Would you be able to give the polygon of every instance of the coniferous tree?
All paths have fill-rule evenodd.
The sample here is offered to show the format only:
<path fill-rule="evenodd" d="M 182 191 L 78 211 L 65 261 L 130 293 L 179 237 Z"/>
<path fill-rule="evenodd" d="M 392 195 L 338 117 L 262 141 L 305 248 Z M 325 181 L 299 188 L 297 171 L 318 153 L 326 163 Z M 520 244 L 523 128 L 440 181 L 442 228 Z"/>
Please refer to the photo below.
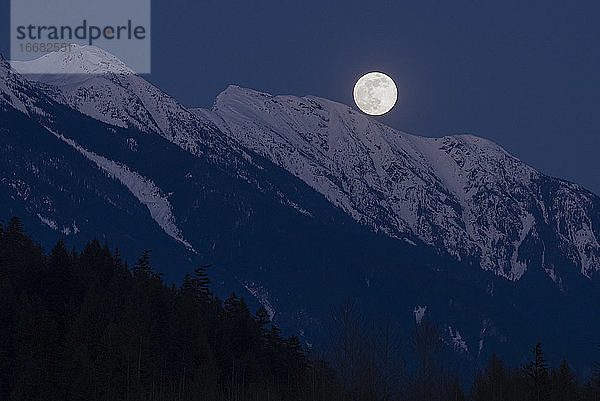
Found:
<path fill-rule="evenodd" d="M 502 401 L 507 399 L 509 389 L 507 373 L 503 364 L 496 354 L 493 354 L 484 373 L 480 373 L 476 376 L 472 393 L 472 397 L 474 401 Z"/>
<path fill-rule="evenodd" d="M 563 360 L 557 369 L 552 369 L 549 379 L 551 387 L 551 394 L 550 401 L 576 401 L 578 398 L 578 387 L 575 376 L 571 371 L 569 366 L 566 360 Z"/>
<path fill-rule="evenodd" d="M 466 401 L 467 399 L 461 387 L 457 377 L 452 377 L 445 391 L 444 401 Z"/>
<path fill-rule="evenodd" d="M 208 275 L 207 270 L 211 265 L 204 265 L 199 267 L 194 270 L 194 278 L 196 290 L 200 296 L 205 299 L 209 297 L 211 293 L 209 288 L 210 282 Z"/>
<path fill-rule="evenodd" d="M 74 280 L 73 273 L 72 258 L 63 241 L 59 240 L 51 252 L 48 263 L 48 270 L 42 282 L 44 295 L 49 299 L 49 306 L 51 310 L 58 313 L 62 319 L 62 315 L 68 312 L 67 308 L 71 307 L 71 303 L 76 287 Z"/>
<path fill-rule="evenodd" d="M 270 318 L 268 313 L 266 309 L 263 305 L 261 305 L 255 314 L 255 319 L 260 328 L 265 328 L 270 322 Z"/>
<path fill-rule="evenodd" d="M 141 257 L 137 261 L 133 269 L 133 274 L 135 278 L 151 278 L 154 272 L 150 264 L 150 256 L 151 250 L 144 250 Z"/>
<path fill-rule="evenodd" d="M 424 319 L 416 328 L 413 335 L 413 344 L 419 364 L 418 372 L 414 385 L 414 391 L 419 399 L 429 400 L 434 398 L 439 389 L 437 385 L 440 371 L 438 371 L 437 360 L 443 346 L 437 326 L 433 323 Z"/>
<path fill-rule="evenodd" d="M 0 400 L 182 400 L 235 401 L 256 400 L 332 401 L 465 400 L 464 394 L 454 374 L 436 360 L 442 346 L 433 322 L 418 325 L 413 342 L 420 364 L 417 381 L 405 391 L 389 391 L 380 366 L 391 366 L 388 358 L 380 365 L 379 352 L 388 349 L 384 327 L 368 324 L 355 308 L 347 307 L 336 316 L 341 340 L 334 343 L 348 356 L 340 365 L 355 375 L 343 376 L 322 359 L 306 355 L 298 336 L 284 337 L 263 306 L 252 314 L 243 299 L 234 294 L 223 303 L 208 288 L 208 276 L 204 267 L 185 278 L 181 286 L 168 285 L 151 268 L 149 251 L 145 252 L 131 272 L 116 251 L 113 255 L 107 245 L 93 239 L 79 254 L 59 240 L 48 255 L 26 235 L 19 219 L 12 219 L 4 226 L 0 225 Z M 565 361 L 549 372 L 539 342 L 533 350 L 533 360 L 521 369 L 507 368 L 495 354 L 473 384 L 471 396 L 474 401 L 577 400 L 600 401 L 600 377 L 595 375 L 581 387 Z"/>
<path fill-rule="evenodd" d="M 12 217 L 9 221 L 6 226 L 5 232 L 8 240 L 12 242 L 8 244 L 12 245 L 17 241 L 23 244 L 26 240 L 25 235 L 25 231 L 21 219 L 17 217 Z"/>
<path fill-rule="evenodd" d="M 188 273 L 185 273 L 183 281 L 181 287 L 181 292 L 186 295 L 188 295 L 192 297 L 195 295 L 195 287 L 193 282 L 192 275 Z"/>
<path fill-rule="evenodd" d="M 533 360 L 528 363 L 524 368 L 524 372 L 528 382 L 531 393 L 530 399 L 537 401 L 546 400 L 548 396 L 548 367 L 547 362 L 544 358 L 541 344 L 539 341 L 534 348 L 530 351 L 533 355 Z"/>
<path fill-rule="evenodd" d="M 254 318 L 259 329 L 260 335 L 261 340 L 263 344 L 267 344 L 269 331 L 267 326 L 270 324 L 270 317 L 265 307 L 261 305 L 254 315 Z"/>

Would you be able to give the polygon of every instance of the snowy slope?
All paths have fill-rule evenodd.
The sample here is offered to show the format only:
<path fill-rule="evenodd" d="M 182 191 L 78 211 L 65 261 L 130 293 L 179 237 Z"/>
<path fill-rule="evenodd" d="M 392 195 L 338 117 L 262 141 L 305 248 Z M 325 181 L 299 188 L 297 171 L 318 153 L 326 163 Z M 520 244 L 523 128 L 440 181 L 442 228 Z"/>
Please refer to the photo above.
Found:
<path fill-rule="evenodd" d="M 239 157 L 240 151 L 228 143 L 228 138 L 221 135 L 214 127 L 201 121 L 191 112 L 182 106 L 178 102 L 135 74 L 116 57 L 96 47 L 72 45 L 71 52 L 53 52 L 34 60 L 23 62 L 11 62 L 12 66 L 29 79 L 45 84 L 46 93 L 56 101 L 67 105 L 93 118 L 115 126 L 135 128 L 147 132 L 155 132 L 184 149 L 199 156 L 205 153 L 203 147 L 210 148 L 209 157 L 233 162 Z M 50 73 L 39 74 L 42 70 Z"/>
<path fill-rule="evenodd" d="M 28 115 L 35 114 L 44 114 L 41 103 L 43 102 L 38 95 L 34 86 L 13 69 L 7 61 L 0 54 L 0 103 L 14 108 Z"/>
<path fill-rule="evenodd" d="M 133 71 L 115 56 L 96 47 L 92 46 L 83 46 L 72 44 L 68 50 L 48 53 L 34 61 L 11 61 L 11 66 L 21 74 L 35 74 L 48 75 L 45 79 L 56 79 L 56 75 L 69 74 L 78 74 L 82 75 L 114 73 L 115 74 L 133 74 Z"/>
<path fill-rule="evenodd" d="M 134 73 L 113 56 L 93 46 L 74 47 L 72 54 L 54 53 L 33 61 L 14 64 L 22 72 L 54 68 L 59 74 L 30 77 L 44 83 L 43 90 L 53 99 L 109 124 L 157 133 L 190 153 L 234 168 L 238 176 L 247 178 L 256 162 L 245 148 L 265 157 L 302 180 L 356 220 L 374 230 L 411 243 L 422 242 L 459 260 L 475 261 L 484 269 L 511 280 L 519 280 L 528 269 L 540 269 L 561 287 L 566 268 L 590 278 L 600 267 L 599 197 L 574 184 L 544 176 L 490 141 L 469 135 L 458 135 L 441 138 L 423 138 L 404 133 L 386 126 L 345 105 L 315 97 L 276 96 L 232 86 L 219 95 L 212 110 L 189 110 Z M 283 199 L 302 213 L 303 208 Z"/>
<path fill-rule="evenodd" d="M 389 128 L 345 105 L 314 97 L 274 96 L 232 86 L 219 96 L 212 110 L 189 110 L 100 51 L 84 47 L 66 65 L 60 59 L 43 61 L 74 73 L 30 77 L 43 82 L 28 81 L 2 61 L 0 71 L 0 203 L 5 214 L 23 216 L 33 234 L 53 243 L 59 235 L 73 241 L 97 236 L 130 251 L 129 260 L 135 261 L 142 249 L 153 248 L 153 261 L 173 280 L 200 264 L 214 264 L 213 285 L 245 293 L 265 307 L 278 323 L 312 343 L 331 310 L 351 294 L 375 313 L 395 315 L 408 331 L 424 318 L 440 322 L 445 342 L 461 356 L 485 359 L 500 346 L 510 351 L 526 350 L 535 339 L 547 338 L 562 348 L 600 330 L 589 318 L 598 295 L 596 282 L 587 279 L 599 270 L 600 198 L 577 185 L 542 175 L 490 141 L 467 135 L 432 138 L 417 137 Z"/>
<path fill-rule="evenodd" d="M 84 148 L 71 139 L 67 138 L 60 134 L 48 128 L 46 129 L 62 141 L 68 144 L 94 163 L 111 177 L 116 179 L 129 189 L 129 190 L 139 201 L 147 207 L 153 219 L 163 230 L 167 234 L 182 244 L 190 251 L 196 252 L 188 241 L 183 237 L 181 229 L 176 225 L 175 216 L 173 215 L 172 206 L 167 197 L 159 187 L 151 180 L 130 169 L 126 166 L 101 156 Z"/>
<path fill-rule="evenodd" d="M 195 109 L 198 116 L 212 123 L 247 147 L 273 161 L 304 181 L 360 222 L 394 237 L 420 240 L 460 259 L 475 258 L 483 268 L 511 280 L 519 280 L 529 266 L 542 267 L 557 283 L 561 276 L 554 270 L 558 261 L 547 256 L 546 247 L 558 246 L 568 254 L 570 262 L 587 277 L 600 268 L 598 197 L 576 185 L 546 177 L 490 141 L 470 135 L 459 135 L 440 138 L 424 138 L 397 131 L 342 104 L 315 97 L 275 96 L 231 85 L 218 96 L 212 110 Z"/>
<path fill-rule="evenodd" d="M 58 138 L 72 147 L 88 159 L 94 162 L 98 167 L 112 178 L 116 179 L 132 193 L 148 210 L 152 218 L 165 233 L 186 247 L 190 251 L 195 252 L 191 244 L 183 238 L 183 234 L 176 224 L 171 205 L 161 189 L 151 180 L 130 169 L 125 165 L 108 159 L 82 147 L 74 141 L 46 127 L 46 129 Z M 40 85 L 34 82 L 30 82 L 18 73 L 0 56 L 0 102 L 40 121 L 51 121 L 55 120 L 56 105 L 51 98 L 60 96 L 60 92 L 53 87 Z M 55 230 L 59 228 L 57 222 L 53 219 L 37 213 L 38 217 L 43 224 Z M 64 226 L 61 232 L 66 235 L 79 230 L 73 222 L 73 227 Z M 18 190 L 21 187 L 27 188 L 27 184 L 12 180 L 7 184 Z M 90 60 L 86 59 L 88 63 L 94 63 L 102 58 L 97 57 Z M 57 63 L 56 56 L 49 61 Z M 42 58 L 54 56 L 54 52 Z M 26 188 L 23 201 L 28 193 Z M 99 71 L 90 67 L 90 71 Z M 3 123 L 0 128 L 5 128 Z M 126 67 L 122 67 L 124 72 Z"/>

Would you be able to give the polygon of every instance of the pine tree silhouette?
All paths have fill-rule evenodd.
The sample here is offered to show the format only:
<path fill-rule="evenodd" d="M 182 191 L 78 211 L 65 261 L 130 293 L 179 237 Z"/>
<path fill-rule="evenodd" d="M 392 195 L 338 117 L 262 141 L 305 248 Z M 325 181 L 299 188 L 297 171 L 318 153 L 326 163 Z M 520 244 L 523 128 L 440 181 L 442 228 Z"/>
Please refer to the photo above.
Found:
<path fill-rule="evenodd" d="M 539 401 L 548 399 L 547 398 L 548 365 L 543 356 L 542 346 L 539 341 L 534 348 L 530 352 L 534 355 L 534 359 L 530 363 L 525 366 L 525 375 L 528 377 L 534 400 Z"/>
<path fill-rule="evenodd" d="M 153 275 L 153 270 L 150 264 L 150 256 L 151 250 L 143 250 L 142 255 L 137 261 L 133 269 L 133 274 L 135 278 L 151 278 Z"/>

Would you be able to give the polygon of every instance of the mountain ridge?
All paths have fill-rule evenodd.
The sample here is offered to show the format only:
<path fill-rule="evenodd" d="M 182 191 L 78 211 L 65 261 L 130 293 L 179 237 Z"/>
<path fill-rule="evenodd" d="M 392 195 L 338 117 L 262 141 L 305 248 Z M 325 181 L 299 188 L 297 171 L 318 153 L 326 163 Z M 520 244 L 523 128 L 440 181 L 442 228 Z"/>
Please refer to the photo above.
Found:
<path fill-rule="evenodd" d="M 556 197 L 588 206 L 573 211 L 579 226 L 561 237 L 559 222 L 552 227 L 562 249 L 575 248 L 580 257 L 570 259 L 584 276 L 589 277 L 600 268 L 600 232 L 589 216 L 595 212 L 590 204 L 597 204 L 597 196 L 578 185 L 544 175 L 521 161 L 494 142 L 472 135 L 456 135 L 439 138 L 420 137 L 395 130 L 371 119 L 342 104 L 313 96 L 277 96 L 229 85 L 217 98 L 212 110 L 193 109 L 198 115 L 212 122 L 246 146 L 296 175 L 359 221 L 394 236 L 412 234 L 424 242 L 459 258 L 480 257 L 483 270 L 491 270 L 510 280 L 517 280 L 525 273 L 527 260 L 520 256 L 519 248 L 524 241 L 540 241 L 539 232 L 546 230 L 539 225 L 551 225 L 546 208 L 554 210 L 556 219 L 568 220 L 570 211 L 541 198 L 540 186 L 557 184 Z M 541 242 L 537 257 L 540 267 L 558 282 L 554 264 L 546 262 L 545 244 Z M 493 216 L 493 209 L 498 206 L 509 211 L 505 214 Z M 491 207 L 481 208 L 481 202 L 492 203 Z M 510 225 L 502 224 L 504 219 L 510 219 Z M 406 185 L 396 185 L 404 179 Z"/>
<path fill-rule="evenodd" d="M 75 85 L 60 86 L 26 79 L 4 63 L 0 70 L 0 203 L 9 214 L 24 216 L 27 226 L 51 242 L 62 236 L 72 246 L 83 235 L 122 243 L 138 255 L 127 255 L 132 263 L 143 249 L 154 248 L 153 261 L 172 279 L 200 264 L 215 264 L 210 277 L 218 287 L 236 288 L 252 302 L 262 303 L 283 327 L 298 334 L 305 344 L 322 337 L 331 308 L 351 296 L 359 299 L 374 317 L 390 316 L 409 331 L 416 321 L 415 310 L 423 310 L 427 317 L 440 322 L 443 338 L 464 362 L 476 364 L 492 352 L 526 351 L 532 341 L 547 337 L 549 349 L 563 350 L 565 340 L 589 341 L 600 329 L 578 310 L 596 301 L 595 252 L 600 205 L 597 197 L 577 185 L 544 176 L 489 141 L 468 135 L 439 138 L 420 138 L 387 127 L 345 105 L 316 97 L 276 96 L 232 86 L 215 101 L 215 110 L 189 110 L 137 75 L 123 77 L 110 73 L 76 77 Z M 498 252 L 507 267 L 482 268 L 477 252 L 483 248 Z M 96 114 L 98 104 L 117 108 L 118 123 Z M 167 211 L 169 203 L 174 228 L 151 209 Z M 474 242 L 468 223 L 483 238 L 493 242 Z M 558 332 L 554 325 L 557 312 L 566 324 Z M 582 349 L 576 349 L 579 362 L 591 357 Z M 474 217 L 469 221 L 462 221 L 467 208 Z M 166 130 L 151 122 L 162 119 Z M 582 255 L 591 257 L 585 270 Z"/>
<path fill-rule="evenodd" d="M 198 145 L 206 146 L 224 162 L 241 166 L 253 159 L 242 149 L 250 149 L 298 177 L 360 223 L 410 243 L 420 241 L 457 259 L 478 259 L 480 267 L 510 280 L 519 280 L 530 266 L 542 269 L 560 286 L 562 279 L 555 260 L 548 257 L 547 248 L 555 246 L 568 255 L 568 261 L 588 279 L 600 269 L 599 223 L 592 222 L 597 196 L 577 185 L 546 176 L 518 159 L 494 142 L 472 135 L 456 135 L 439 138 L 420 137 L 393 129 L 343 104 L 313 96 L 298 97 L 289 95 L 273 96 L 266 93 L 231 85 L 216 97 L 212 110 L 188 109 L 135 74 L 113 74 L 110 64 L 116 61 L 108 57 L 106 71 L 70 79 L 68 75 L 57 81 L 40 76 L 48 96 L 96 119 L 111 124 L 155 132 L 184 149 L 200 156 L 202 152 Z M 85 55 L 93 52 L 87 47 L 75 47 L 75 56 L 68 56 L 68 60 L 83 63 L 84 67 L 68 67 L 72 70 L 88 69 Z M 553 194 L 542 198 L 542 186 L 556 187 Z M 26 72 L 38 63 L 44 64 L 44 57 L 27 63 Z M 561 208 L 556 199 L 571 203 L 571 209 Z M 521 250 L 523 243 L 535 243 L 535 253 L 528 244 Z"/>

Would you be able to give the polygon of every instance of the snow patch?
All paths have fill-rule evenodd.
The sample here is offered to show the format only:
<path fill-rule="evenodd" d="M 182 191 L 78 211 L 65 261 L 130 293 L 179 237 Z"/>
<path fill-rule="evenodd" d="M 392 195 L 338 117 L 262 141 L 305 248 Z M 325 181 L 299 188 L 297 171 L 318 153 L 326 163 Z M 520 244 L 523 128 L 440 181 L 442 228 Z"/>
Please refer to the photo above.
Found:
<path fill-rule="evenodd" d="M 409 244 L 413 246 L 416 246 L 416 243 L 413 241 L 407 238 L 403 238 L 404 241 Z"/>
<path fill-rule="evenodd" d="M 133 138 L 127 138 L 126 142 L 129 149 L 133 152 L 137 152 L 138 150 L 138 145 L 137 141 Z"/>
<path fill-rule="evenodd" d="M 415 318 L 416 324 L 421 324 L 421 322 L 426 312 L 427 308 L 426 304 L 425 306 L 415 306 L 415 307 L 413 311 Z"/>
<path fill-rule="evenodd" d="M 65 137 L 61 134 L 57 133 L 46 127 L 46 129 L 58 138 L 73 147 L 87 158 L 92 161 L 112 178 L 116 179 L 126 186 L 133 195 L 143 204 L 148 208 L 151 216 L 162 229 L 165 233 L 184 245 L 189 251 L 196 252 L 190 243 L 184 239 L 182 232 L 176 224 L 171 205 L 161 189 L 151 180 L 129 169 L 127 166 L 108 159 L 84 148 L 71 139 Z"/>
<path fill-rule="evenodd" d="M 49 218 L 47 218 L 43 216 L 38 213 L 37 216 L 41 221 L 41 222 L 45 224 L 51 228 L 55 230 L 58 230 L 58 226 L 55 221 Z"/>
<path fill-rule="evenodd" d="M 448 325 L 448 330 L 450 338 L 455 351 L 463 352 L 464 353 L 468 353 L 468 347 L 465 340 L 462 337 L 458 329 L 454 331 L 452 327 Z"/>
<path fill-rule="evenodd" d="M 266 310 L 270 320 L 273 321 L 276 312 L 274 308 L 269 300 L 269 292 L 265 288 L 261 286 L 257 283 L 253 281 L 247 281 L 243 283 L 244 288 L 250 292 L 259 302 Z"/>
<path fill-rule="evenodd" d="M 514 245 L 514 250 L 511 257 L 511 270 L 508 278 L 515 281 L 520 279 L 527 269 L 527 264 L 518 260 L 518 255 L 519 249 L 522 243 L 534 225 L 535 223 L 535 219 L 533 215 L 526 213 L 526 215 L 521 219 L 522 223 L 522 227 L 520 232 L 518 241 Z"/>

